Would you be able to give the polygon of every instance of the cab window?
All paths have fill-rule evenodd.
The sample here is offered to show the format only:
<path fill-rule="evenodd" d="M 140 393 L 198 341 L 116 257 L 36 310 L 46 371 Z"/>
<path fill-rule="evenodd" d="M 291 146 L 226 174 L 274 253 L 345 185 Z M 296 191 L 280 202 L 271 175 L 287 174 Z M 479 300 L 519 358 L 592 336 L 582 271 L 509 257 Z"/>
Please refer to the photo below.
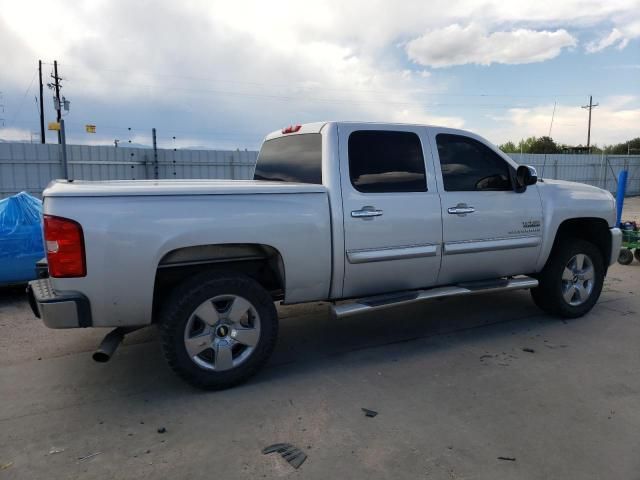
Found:
<path fill-rule="evenodd" d="M 351 184 L 357 191 L 365 193 L 405 192 L 421 192 L 427 190 L 424 159 L 420 139 L 416 134 L 411 132 L 368 130 L 354 131 L 349 137 L 348 144 L 349 167 Z"/>
<path fill-rule="evenodd" d="M 471 138 L 459 135 L 445 134 L 437 134 L 436 139 L 445 191 L 503 191 L 512 190 L 511 175 L 511 169 L 507 162 L 487 146 Z"/>

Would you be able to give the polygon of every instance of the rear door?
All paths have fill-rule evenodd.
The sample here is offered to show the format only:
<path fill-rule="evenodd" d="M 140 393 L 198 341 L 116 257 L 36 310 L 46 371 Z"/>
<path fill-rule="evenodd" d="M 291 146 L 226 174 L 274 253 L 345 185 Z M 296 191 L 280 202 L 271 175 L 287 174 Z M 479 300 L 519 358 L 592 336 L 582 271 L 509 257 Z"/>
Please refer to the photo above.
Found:
<path fill-rule="evenodd" d="M 345 263 L 343 297 L 350 297 L 432 286 L 436 282 L 440 266 L 441 222 L 441 208 L 436 186 L 434 168 L 425 127 L 377 125 L 340 124 L 338 128 L 342 199 L 344 215 Z"/>
<path fill-rule="evenodd" d="M 441 173 L 439 177 L 443 218 L 443 253 L 439 284 L 494 278 L 534 272 L 541 246 L 542 234 L 542 207 L 536 185 L 528 187 L 524 193 L 516 193 L 513 188 L 514 166 L 480 139 L 443 129 L 430 129 L 431 144 L 435 146 L 434 152 L 436 168 Z"/>

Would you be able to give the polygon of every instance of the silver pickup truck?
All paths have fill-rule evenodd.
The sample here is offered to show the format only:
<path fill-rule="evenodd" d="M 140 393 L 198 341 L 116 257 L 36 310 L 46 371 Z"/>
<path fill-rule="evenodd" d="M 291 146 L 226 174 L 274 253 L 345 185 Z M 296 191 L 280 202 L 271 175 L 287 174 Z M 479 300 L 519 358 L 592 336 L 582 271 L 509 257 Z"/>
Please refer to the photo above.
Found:
<path fill-rule="evenodd" d="M 180 376 L 200 388 L 217 389 L 236 385 L 257 371 L 269 358 L 277 338 L 278 320 L 274 302 L 293 303 L 329 300 L 337 318 L 433 298 L 530 288 L 534 302 L 550 314 L 567 317 L 584 316 L 597 302 L 608 267 L 616 260 L 622 237 L 615 225 L 615 203 L 610 193 L 592 186 L 538 178 L 534 168 L 519 165 L 484 139 L 469 132 L 433 126 L 344 122 L 328 122 L 292 126 L 265 137 L 252 181 L 209 180 L 131 181 L 54 181 L 44 192 L 44 231 L 50 277 L 29 283 L 29 296 L 34 313 L 50 328 L 115 327 L 93 357 L 100 362 L 108 360 L 126 332 L 151 324 L 158 325 L 167 362 Z"/>

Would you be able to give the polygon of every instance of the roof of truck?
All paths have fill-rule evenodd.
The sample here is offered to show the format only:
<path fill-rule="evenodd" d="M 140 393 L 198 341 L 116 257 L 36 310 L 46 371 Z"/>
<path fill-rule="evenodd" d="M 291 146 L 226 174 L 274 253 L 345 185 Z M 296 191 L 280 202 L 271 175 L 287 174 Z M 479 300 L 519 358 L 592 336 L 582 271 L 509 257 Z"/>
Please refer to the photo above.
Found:
<path fill-rule="evenodd" d="M 289 128 L 295 127 L 295 130 L 290 132 L 284 132 L 285 128 L 278 130 L 276 130 L 266 135 L 264 141 L 283 136 L 290 135 L 316 133 L 320 133 L 324 126 L 328 124 L 348 124 L 371 125 L 385 125 L 400 126 L 423 127 L 430 127 L 445 128 L 452 131 L 456 130 L 462 132 L 462 130 L 441 126 L 425 124 L 413 123 L 369 121 L 345 120 L 324 121 L 291 125 Z M 468 134 L 472 132 L 464 132 Z"/>

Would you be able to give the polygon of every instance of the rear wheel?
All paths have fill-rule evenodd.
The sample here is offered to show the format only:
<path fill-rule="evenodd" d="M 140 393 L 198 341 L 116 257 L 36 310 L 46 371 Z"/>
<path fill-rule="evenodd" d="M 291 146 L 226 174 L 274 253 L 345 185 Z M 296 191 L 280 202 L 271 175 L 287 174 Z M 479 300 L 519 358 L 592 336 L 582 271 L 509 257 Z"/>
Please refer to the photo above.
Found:
<path fill-rule="evenodd" d="M 628 265 L 632 263 L 633 262 L 634 254 L 629 249 L 625 248 L 621 248 L 618 258 L 618 263 L 622 264 L 623 265 Z"/>
<path fill-rule="evenodd" d="M 212 390 L 228 388 L 244 381 L 256 372 L 267 361 L 275 345 L 278 328 L 277 312 L 269 293 L 251 278 L 237 274 L 206 273 L 188 280 L 176 289 L 166 303 L 161 313 L 160 326 L 164 353 L 169 364 L 178 375 L 197 387 Z"/>
<path fill-rule="evenodd" d="M 640 248 L 636 248 L 634 251 L 634 256 L 639 262 L 640 260 Z"/>
<path fill-rule="evenodd" d="M 580 317 L 591 310 L 599 298 L 604 280 L 604 264 L 601 253 L 597 247 L 589 242 L 578 239 L 567 239 L 555 248 L 547 264 L 539 276 L 539 286 L 531 291 L 532 297 L 538 306 L 549 313 L 568 318 Z"/>

